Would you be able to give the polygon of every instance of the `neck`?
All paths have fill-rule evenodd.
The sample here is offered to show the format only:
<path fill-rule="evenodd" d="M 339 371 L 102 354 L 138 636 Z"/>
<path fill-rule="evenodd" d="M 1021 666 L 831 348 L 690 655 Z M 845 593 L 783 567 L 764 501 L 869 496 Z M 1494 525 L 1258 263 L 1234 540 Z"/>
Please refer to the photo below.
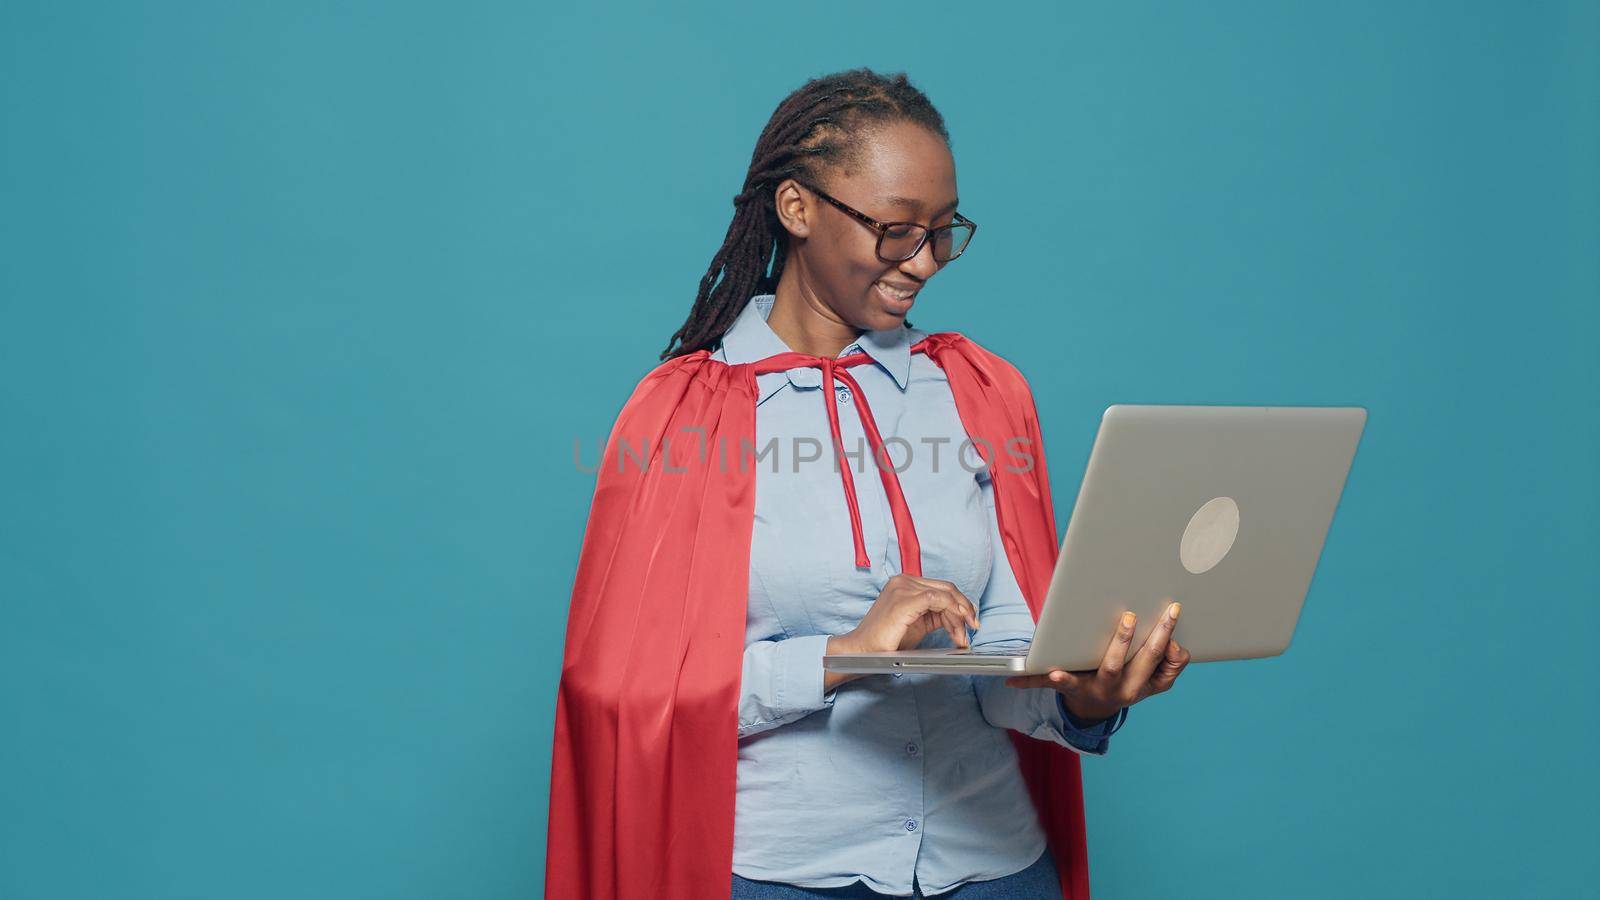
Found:
<path fill-rule="evenodd" d="M 839 319 L 832 311 L 798 275 L 796 267 L 786 267 L 774 291 L 775 299 L 766 323 L 792 351 L 814 356 L 834 359 L 861 334 L 861 330 Z"/>

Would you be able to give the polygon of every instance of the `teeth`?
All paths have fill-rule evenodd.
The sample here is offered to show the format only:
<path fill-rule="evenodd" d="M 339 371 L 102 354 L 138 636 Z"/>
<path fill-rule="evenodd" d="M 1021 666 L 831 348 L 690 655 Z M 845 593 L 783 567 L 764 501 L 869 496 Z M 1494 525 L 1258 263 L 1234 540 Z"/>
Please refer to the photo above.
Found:
<path fill-rule="evenodd" d="M 899 299 L 909 299 L 914 295 L 915 291 L 905 291 L 895 288 L 880 281 L 876 284 L 888 294 Z"/>

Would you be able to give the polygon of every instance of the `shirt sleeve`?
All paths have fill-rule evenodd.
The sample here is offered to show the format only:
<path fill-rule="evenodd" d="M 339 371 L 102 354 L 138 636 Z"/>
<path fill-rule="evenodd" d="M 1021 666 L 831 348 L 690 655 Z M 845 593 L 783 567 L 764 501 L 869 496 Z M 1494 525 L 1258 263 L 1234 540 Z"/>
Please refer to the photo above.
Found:
<path fill-rule="evenodd" d="M 983 716 L 994 727 L 1009 728 L 1040 740 L 1051 741 L 1085 755 L 1104 755 L 1109 751 L 1109 736 L 1126 719 L 1127 707 L 1115 716 L 1092 725 L 1069 714 L 1059 693 L 1051 688 L 1014 688 L 1005 685 L 1003 676 L 973 676 L 973 682 Z M 978 474 L 994 554 L 991 575 L 979 601 L 980 630 L 974 635 L 973 646 L 1026 648 L 1030 645 L 1036 626 L 1004 549 L 994 505 L 992 480 L 984 473 Z"/>
<path fill-rule="evenodd" d="M 829 635 L 807 635 L 780 640 L 761 640 L 747 645 L 744 652 L 740 694 L 738 735 L 741 739 L 797 720 L 813 712 L 833 705 L 838 690 L 823 692 L 823 661 Z"/>

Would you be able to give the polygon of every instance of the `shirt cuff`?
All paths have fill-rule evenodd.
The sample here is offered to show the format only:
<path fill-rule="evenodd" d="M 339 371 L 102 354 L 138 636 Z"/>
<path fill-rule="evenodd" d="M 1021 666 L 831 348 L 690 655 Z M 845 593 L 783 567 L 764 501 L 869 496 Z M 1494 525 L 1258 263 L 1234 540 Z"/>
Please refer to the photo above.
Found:
<path fill-rule="evenodd" d="M 824 694 L 824 676 L 823 659 L 826 654 L 829 635 L 807 635 L 779 641 L 776 647 L 776 668 L 779 674 L 777 693 L 778 705 L 787 709 L 813 711 L 833 704 L 837 689 Z"/>
<path fill-rule="evenodd" d="M 1056 691 L 1055 698 L 1067 732 L 1079 736 L 1092 743 L 1109 737 L 1117 731 L 1125 720 L 1129 707 L 1123 707 L 1116 715 L 1097 721 L 1080 719 L 1069 711 L 1065 704 L 1063 695 Z"/>

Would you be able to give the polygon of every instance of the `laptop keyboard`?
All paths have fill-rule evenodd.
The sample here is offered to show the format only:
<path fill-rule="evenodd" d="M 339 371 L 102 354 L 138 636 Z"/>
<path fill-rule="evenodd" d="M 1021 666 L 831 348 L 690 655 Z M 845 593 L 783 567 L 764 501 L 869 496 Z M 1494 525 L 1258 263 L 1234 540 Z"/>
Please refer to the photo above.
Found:
<path fill-rule="evenodd" d="M 975 648 L 971 649 L 956 649 L 952 651 L 950 655 L 1007 656 L 1014 656 L 1019 657 L 1026 656 L 1026 654 L 1013 649 Z"/>

